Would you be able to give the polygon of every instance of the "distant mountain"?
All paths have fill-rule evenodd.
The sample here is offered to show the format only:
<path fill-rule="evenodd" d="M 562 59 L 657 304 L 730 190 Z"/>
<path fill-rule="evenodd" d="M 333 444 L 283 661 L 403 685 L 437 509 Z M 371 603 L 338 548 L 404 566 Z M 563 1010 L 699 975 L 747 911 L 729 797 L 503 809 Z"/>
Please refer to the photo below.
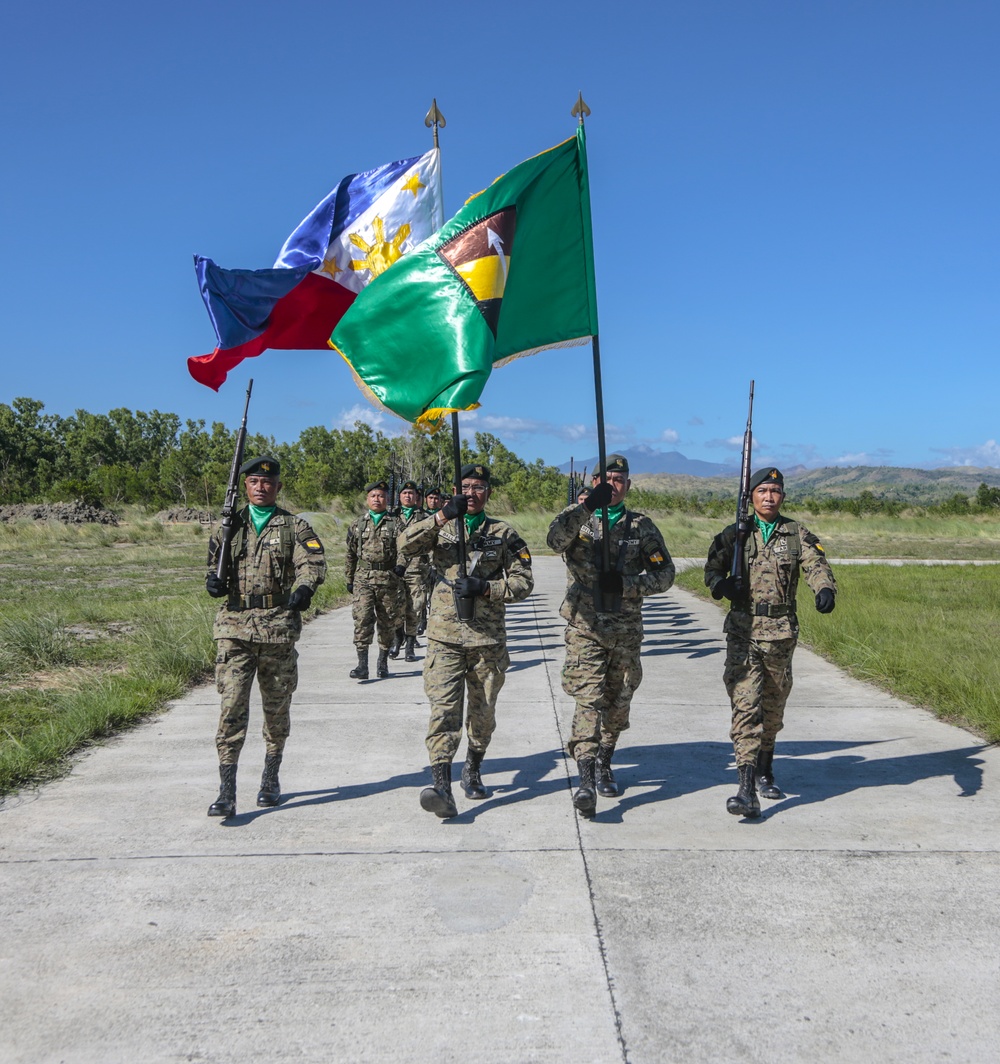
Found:
<path fill-rule="evenodd" d="M 905 467 L 826 467 L 811 469 L 800 467 L 784 468 L 786 492 L 792 502 L 804 498 L 856 497 L 866 490 L 879 498 L 919 505 L 942 501 L 955 494 L 974 495 L 981 483 L 1000 488 L 1000 469 L 960 467 L 929 470 Z M 702 497 L 734 496 L 738 486 L 738 472 L 725 477 L 702 477 L 659 473 L 641 474 L 633 479 L 636 485 L 648 490 L 698 495 Z"/>
<path fill-rule="evenodd" d="M 672 474 L 699 477 L 739 476 L 739 464 L 721 464 L 689 459 L 678 451 L 663 452 L 644 445 L 615 451 L 626 457 L 629 463 L 631 477 L 637 474 Z M 585 467 L 589 475 L 598 463 L 598 456 L 573 461 L 575 470 L 579 475 Z M 570 463 L 566 462 L 559 468 L 561 472 L 568 474 L 570 469 Z"/>
<path fill-rule="evenodd" d="M 981 483 L 1000 488 L 1000 469 L 963 467 L 932 469 L 886 466 L 823 467 L 812 469 L 799 465 L 783 468 L 787 494 L 792 497 L 855 497 L 867 490 L 877 497 L 920 505 L 944 500 L 957 493 L 973 496 Z M 740 465 L 714 463 L 691 459 L 676 451 L 665 452 L 641 445 L 618 451 L 629 460 L 630 474 L 636 486 L 649 490 L 712 497 L 736 495 Z M 586 467 L 589 479 L 598 460 L 596 456 L 574 461 L 574 467 L 578 476 Z M 559 467 L 561 472 L 569 474 L 569 462 Z"/>

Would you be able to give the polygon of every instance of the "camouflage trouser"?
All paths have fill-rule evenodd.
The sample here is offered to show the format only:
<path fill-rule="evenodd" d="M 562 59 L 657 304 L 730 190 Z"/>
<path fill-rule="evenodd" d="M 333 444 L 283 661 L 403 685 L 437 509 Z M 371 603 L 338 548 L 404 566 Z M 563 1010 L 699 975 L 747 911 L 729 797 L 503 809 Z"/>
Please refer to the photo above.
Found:
<path fill-rule="evenodd" d="M 737 764 L 755 764 L 760 750 L 773 751 L 777 733 L 782 729 L 784 708 L 792 686 L 792 656 L 797 642 L 796 638 L 762 641 L 731 635 L 727 636 L 727 651 L 724 680 L 732 705 L 732 724 L 730 737 L 733 742 Z"/>
<path fill-rule="evenodd" d="M 297 683 L 297 651 L 293 643 L 261 643 L 219 638 L 217 642 L 216 673 L 217 690 L 222 697 L 220 718 L 216 741 L 220 764 L 237 764 L 247 734 L 251 688 L 256 674 L 263 704 L 263 733 L 267 754 L 281 754 L 290 731 L 289 709 Z"/>
<path fill-rule="evenodd" d="M 562 689 L 577 701 L 571 737 L 567 745 L 568 754 L 576 759 L 596 756 L 598 744 L 614 746 L 620 733 L 628 728 L 631 700 L 642 679 L 642 668 L 640 659 L 641 629 L 601 633 L 568 624 L 565 630 L 566 658 L 562 673 Z"/>
<path fill-rule="evenodd" d="M 407 572 L 401 582 L 404 598 L 404 617 L 402 625 L 407 636 L 416 636 L 426 603 L 427 594 L 426 587 L 426 573 L 419 570 Z"/>
<path fill-rule="evenodd" d="M 377 624 L 379 649 L 391 648 L 396 627 L 402 625 L 396 622 L 399 603 L 399 580 L 390 572 L 377 572 L 374 579 L 356 574 L 352 603 L 352 615 L 354 623 L 354 644 L 359 649 L 366 649 L 371 645 Z"/>
<path fill-rule="evenodd" d="M 495 708 L 498 695 L 505 681 L 505 673 L 510 661 L 506 647 L 501 645 L 465 647 L 429 639 L 423 672 L 424 689 L 432 707 L 426 742 L 430 763 L 452 762 L 461 742 L 463 722 L 463 705 L 466 688 L 469 692 L 465 724 L 469 748 L 482 752 L 486 750 L 496 726 Z"/>

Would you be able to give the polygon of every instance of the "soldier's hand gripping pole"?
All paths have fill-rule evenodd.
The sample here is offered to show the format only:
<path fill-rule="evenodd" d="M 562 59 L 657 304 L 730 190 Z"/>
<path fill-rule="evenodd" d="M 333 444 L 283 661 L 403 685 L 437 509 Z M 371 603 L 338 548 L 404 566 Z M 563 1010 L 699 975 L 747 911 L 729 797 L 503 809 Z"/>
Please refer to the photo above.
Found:
<path fill-rule="evenodd" d="M 736 533 L 733 558 L 730 570 L 736 594 L 740 594 L 744 591 L 746 580 L 745 566 L 744 562 L 745 548 L 751 529 L 751 513 L 752 503 L 750 487 L 752 448 L 752 417 L 754 393 L 754 380 L 750 384 L 748 415 L 743 444 L 740 479 L 736 518 Z"/>
<path fill-rule="evenodd" d="M 230 558 L 230 549 L 235 530 L 235 516 L 238 510 L 239 494 L 239 475 L 241 466 L 243 465 L 247 431 L 247 418 L 253 383 L 253 379 L 249 379 L 245 405 L 241 426 L 237 438 L 222 514 L 221 539 L 216 570 L 216 576 L 224 585 L 227 581 Z"/>
<path fill-rule="evenodd" d="M 462 478 L 461 449 L 457 411 L 452 411 L 453 454 L 455 470 L 454 482 L 456 495 L 462 494 Z M 465 578 L 468 574 L 467 569 L 466 540 L 465 536 L 466 528 L 464 516 L 460 515 L 455 520 L 459 566 L 458 578 Z M 471 596 L 461 596 L 456 591 L 454 596 L 457 613 L 460 620 L 469 621 L 474 620 L 476 598 Z"/>

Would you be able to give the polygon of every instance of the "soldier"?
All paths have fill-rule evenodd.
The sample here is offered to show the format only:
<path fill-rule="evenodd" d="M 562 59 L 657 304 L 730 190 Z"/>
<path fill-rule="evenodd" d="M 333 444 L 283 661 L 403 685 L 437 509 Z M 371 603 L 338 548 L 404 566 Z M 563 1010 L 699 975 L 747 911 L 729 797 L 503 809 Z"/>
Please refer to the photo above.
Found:
<path fill-rule="evenodd" d="M 644 596 L 665 592 L 674 582 L 675 568 L 658 527 L 646 514 L 626 509 L 624 499 L 631 485 L 627 458 L 615 453 L 606 459 L 606 484 L 594 473 L 592 489 L 583 502 L 567 507 L 551 522 L 547 542 L 554 551 L 564 556 L 570 581 L 560 612 L 565 621 L 566 659 L 562 675 L 563 690 L 577 701 L 568 752 L 577 762 L 581 782 L 572 800 L 580 815 L 589 818 L 596 813 L 597 793 L 610 798 L 620 793 L 610 764 L 620 733 L 629 727 L 630 702 L 642 679 L 640 653 L 643 631 L 641 608 Z M 619 608 L 608 613 L 606 595 L 599 604 L 595 590 L 601 577 L 602 535 L 601 509 L 608 506 L 611 572 L 603 581 L 607 589 L 619 595 Z"/>
<path fill-rule="evenodd" d="M 221 539 L 218 531 L 210 540 L 206 587 L 212 598 L 225 598 L 215 618 L 213 636 L 217 644 L 216 684 L 223 701 L 216 741 L 220 764 L 220 793 L 208 810 L 208 816 L 229 817 L 235 815 L 237 764 L 247 733 L 251 687 L 256 674 L 263 705 L 263 735 L 266 746 L 265 763 L 256 806 L 276 806 L 280 800 L 279 770 L 290 727 L 289 707 L 297 684 L 297 652 L 294 645 L 301 633 L 301 611 L 308 607 L 316 588 L 325 580 L 326 564 L 323 546 L 308 522 L 275 505 L 281 487 L 279 462 L 267 455 L 247 461 L 241 468 L 249 504 L 238 513 L 231 545 L 228 582 L 221 581 L 216 574 Z"/>
<path fill-rule="evenodd" d="M 352 611 L 354 623 L 354 641 L 358 657 L 357 666 L 349 672 L 351 678 L 366 680 L 369 676 L 369 649 L 377 627 L 379 651 L 376 670 L 378 679 L 388 677 L 388 655 L 393 639 L 399 592 L 399 578 L 405 570 L 397 557 L 396 541 L 401 528 L 398 517 L 387 512 L 388 486 L 385 481 L 378 481 L 366 486 L 367 512 L 353 522 L 348 530 L 344 572 L 348 592 L 353 594 Z"/>
<path fill-rule="evenodd" d="M 415 652 L 418 629 L 423 620 L 426 604 L 428 574 L 430 567 L 429 555 L 425 553 L 403 558 L 401 549 L 397 554 L 406 567 L 401 581 L 402 627 L 405 642 L 404 661 L 413 662 L 417 660 Z M 399 520 L 403 530 L 428 516 L 427 512 L 419 507 L 419 489 L 413 480 L 404 483 L 399 494 Z M 398 647 L 395 655 L 390 649 L 390 656 L 395 657 L 398 652 Z"/>
<path fill-rule="evenodd" d="M 463 467 L 461 490 L 437 513 L 407 527 L 400 540 L 407 557 L 429 552 L 439 576 L 432 595 L 423 678 L 431 709 L 427 741 L 433 784 L 420 792 L 420 806 L 444 819 L 458 814 L 451 788 L 451 764 L 462 739 L 464 694 L 469 693 L 465 725 L 468 737 L 467 755 L 460 779 L 467 798 L 478 800 L 490 796 L 481 780 L 481 764 L 496 724 L 495 706 L 510 661 L 506 646 L 505 603 L 526 599 L 533 587 L 530 552 L 521 536 L 506 522 L 486 516 L 485 507 L 491 493 L 489 468 L 479 463 Z M 464 521 L 468 539 L 467 576 L 460 578 L 456 520 Z M 456 596 L 472 600 L 474 614 L 469 620 L 459 618 Z"/>
<path fill-rule="evenodd" d="M 431 592 L 436 582 L 436 572 L 433 565 L 428 565 L 427 576 L 425 583 L 425 608 L 417 630 L 417 635 L 423 635 L 426 630 L 428 614 L 431 606 Z M 443 495 L 438 487 L 433 486 L 426 491 L 424 508 L 428 515 L 436 514 L 444 504 L 445 500 Z"/>
<path fill-rule="evenodd" d="M 745 588 L 739 595 L 731 572 L 737 525 L 731 525 L 714 538 L 705 567 L 705 582 L 716 600 L 726 597 L 733 601 L 723 628 L 728 638 L 724 680 L 732 705 L 731 739 L 734 745 L 739 782 L 738 793 L 727 800 L 727 811 L 734 815 L 752 818 L 761 816 L 756 784 L 765 798 L 776 799 L 783 797 L 774 780 L 773 763 L 776 736 L 783 726 L 784 708 L 792 686 L 792 658 L 799 630 L 796 614 L 796 590 L 800 568 L 815 597 L 815 608 L 821 613 L 831 613 L 835 605 L 836 583 L 821 543 L 803 525 L 779 513 L 784 496 L 782 473 L 774 467 L 756 471 L 749 483 L 754 516 L 744 555 Z"/>
<path fill-rule="evenodd" d="M 432 487 L 426 491 L 424 508 L 428 514 L 434 514 L 442 507 L 444 500 L 440 491 L 437 487 Z"/>

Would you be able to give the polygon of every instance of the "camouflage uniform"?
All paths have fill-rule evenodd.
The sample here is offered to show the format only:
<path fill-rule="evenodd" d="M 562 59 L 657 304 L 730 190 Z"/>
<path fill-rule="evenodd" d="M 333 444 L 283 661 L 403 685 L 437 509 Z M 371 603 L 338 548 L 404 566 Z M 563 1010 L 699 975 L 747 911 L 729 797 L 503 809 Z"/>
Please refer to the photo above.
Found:
<path fill-rule="evenodd" d="M 782 729 L 784 709 L 792 686 L 792 658 L 799 632 L 796 610 L 796 592 L 800 568 L 813 594 L 825 589 L 836 592 L 836 583 L 823 549 L 816 536 L 803 525 L 780 514 L 766 546 L 755 520 L 745 550 L 746 594 L 732 604 L 723 627 L 728 641 L 724 680 L 732 705 L 732 724 L 730 736 L 734 744 L 737 765 L 756 765 L 759 752 L 773 752 L 777 733 Z M 714 538 L 705 567 L 705 583 L 711 590 L 730 573 L 737 529 L 734 523 Z"/>
<path fill-rule="evenodd" d="M 583 504 L 574 504 L 558 514 L 550 526 L 547 541 L 551 549 L 565 557 L 569 582 L 560 613 L 565 620 L 566 658 L 562 674 L 563 690 L 577 701 L 568 753 L 577 760 L 596 756 L 599 745 L 613 748 L 620 733 L 629 727 L 630 702 L 642 679 L 640 650 L 643 634 L 642 597 L 667 591 L 674 582 L 675 568 L 658 527 L 646 514 L 627 509 L 610 530 L 610 561 L 622 573 L 624 589 L 620 613 L 599 612 L 595 607 L 593 591 L 601 568 L 602 530 L 599 514 L 591 514 Z"/>
<path fill-rule="evenodd" d="M 393 570 L 397 563 L 397 537 L 402 527 L 399 518 L 387 512 L 377 525 L 367 512 L 352 523 L 348 531 L 344 571 L 346 582 L 354 585 L 352 607 L 354 626 L 354 643 L 358 650 L 366 650 L 372 643 L 377 622 L 379 648 L 386 651 L 392 644 L 396 625 L 400 585 Z"/>
<path fill-rule="evenodd" d="M 467 727 L 470 751 L 485 752 L 495 728 L 495 706 L 510 661 L 506 648 L 505 603 L 525 599 L 533 589 L 530 552 L 521 536 L 507 523 L 488 516 L 467 543 L 468 574 L 489 581 L 489 596 L 475 598 L 475 617 L 468 622 L 459 619 L 450 585 L 459 575 L 457 531 L 453 520 L 439 528 L 433 514 L 407 526 L 400 538 L 401 549 L 408 558 L 429 553 L 438 578 L 432 593 L 427 632 L 428 645 L 423 674 L 425 691 L 432 707 L 426 743 L 431 764 L 452 762 L 462 737 L 464 695 L 468 688 Z"/>
<path fill-rule="evenodd" d="M 301 633 L 301 612 L 285 608 L 292 591 L 302 586 L 314 591 L 325 579 L 326 563 L 322 544 L 307 521 L 277 507 L 258 537 L 246 507 L 237 515 L 230 555 L 229 594 L 220 607 L 214 623 L 213 636 L 217 644 L 216 684 L 223 701 L 216 741 L 221 765 L 236 765 L 246 737 L 252 683 L 256 674 L 263 702 L 263 730 L 267 756 L 281 754 L 290 730 L 289 708 L 297 683 L 297 652 L 294 645 Z M 210 541 L 209 570 L 215 572 L 221 538 L 221 526 Z"/>
<path fill-rule="evenodd" d="M 422 619 L 427 600 L 430 560 L 428 552 L 404 558 L 400 540 L 396 540 L 401 563 L 405 563 L 406 571 L 400 583 L 402 605 L 397 622 L 397 627 L 403 628 L 405 636 L 415 637 Z M 402 530 L 430 516 L 426 511 L 420 508 L 414 508 L 408 520 L 400 509 L 398 519 Z"/>

